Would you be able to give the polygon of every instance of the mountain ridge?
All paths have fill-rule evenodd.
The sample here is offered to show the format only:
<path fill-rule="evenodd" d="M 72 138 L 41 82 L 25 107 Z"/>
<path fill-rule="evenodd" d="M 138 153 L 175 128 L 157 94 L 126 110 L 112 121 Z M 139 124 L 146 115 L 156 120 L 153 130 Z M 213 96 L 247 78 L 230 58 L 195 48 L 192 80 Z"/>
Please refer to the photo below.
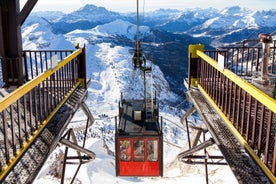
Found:
<path fill-rule="evenodd" d="M 220 10 L 213 8 L 203 9 L 199 8 L 187 9 L 183 10 L 169 9 L 161 9 L 150 12 L 144 12 L 140 17 L 140 24 L 151 25 L 151 27 L 162 29 L 172 32 L 183 32 L 192 33 L 193 29 L 196 25 L 200 27 L 204 26 L 214 18 L 222 19 L 222 24 L 224 19 L 228 19 L 230 23 L 231 22 L 236 22 L 237 20 L 241 20 L 245 22 L 245 18 L 247 20 L 252 19 L 248 22 L 255 22 L 257 26 L 266 27 L 276 27 L 275 17 L 276 13 L 276 9 L 261 11 L 251 10 L 246 8 L 242 8 L 238 6 L 233 6 Z M 63 22 L 70 24 L 86 20 L 93 26 L 96 22 L 98 26 L 100 24 L 105 24 L 113 21 L 117 19 L 121 19 L 136 24 L 136 13 L 119 13 L 108 10 L 102 7 L 98 7 L 94 5 L 88 4 L 73 12 L 61 15 L 53 21 L 54 24 Z M 172 23 L 174 24 L 179 24 L 186 25 L 181 28 L 173 30 L 168 25 Z M 240 26 L 249 26 L 253 24 L 240 24 Z M 35 12 L 36 15 L 43 14 L 43 12 Z M 218 28 L 222 28 L 224 26 L 223 24 Z M 211 24 L 210 26 L 213 28 Z"/>
<path fill-rule="evenodd" d="M 258 34 L 263 32 L 270 33 L 276 29 L 276 10 L 262 11 L 255 11 L 235 6 L 219 10 L 213 8 L 203 9 L 200 8 L 183 10 L 161 9 L 151 12 L 146 12 L 140 15 L 139 20 L 142 48 L 145 52 L 148 58 L 153 58 L 154 63 L 158 65 L 176 93 L 180 94 L 184 91 L 183 78 L 187 76 L 188 58 L 188 44 L 204 44 L 206 49 L 240 43 L 245 39 L 258 39 Z M 36 12 L 30 16 L 24 24 L 22 28 L 24 36 L 24 48 L 28 48 L 35 44 L 32 48 L 39 49 L 47 48 L 52 49 L 61 49 L 54 47 L 68 48 L 73 48 L 72 42 L 86 42 L 90 44 L 109 43 L 113 46 L 119 45 L 124 46 L 134 47 L 136 18 L 136 13 L 127 13 L 122 14 L 110 11 L 102 7 L 98 7 L 93 5 L 86 5 L 78 10 L 67 14 L 59 12 L 48 13 L 44 12 Z M 39 29 L 43 24 L 46 31 L 44 32 Z M 33 28 L 33 32 L 25 32 L 25 30 Z M 40 25 L 34 26 L 35 22 Z M 65 43 L 62 45 L 58 43 Z"/>

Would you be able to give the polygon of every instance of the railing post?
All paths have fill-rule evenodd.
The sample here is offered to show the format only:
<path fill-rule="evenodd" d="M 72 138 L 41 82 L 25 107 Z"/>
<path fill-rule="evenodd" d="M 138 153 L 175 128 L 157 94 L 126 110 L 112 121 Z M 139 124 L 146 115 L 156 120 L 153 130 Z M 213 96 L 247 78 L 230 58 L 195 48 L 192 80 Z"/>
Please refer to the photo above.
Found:
<path fill-rule="evenodd" d="M 204 51 L 204 45 L 200 44 L 197 44 L 193 45 L 189 45 L 189 59 L 188 76 L 188 83 L 189 87 L 191 86 L 195 86 L 196 84 L 197 79 L 199 70 L 198 65 L 199 57 L 196 53 L 197 50 Z"/>
<path fill-rule="evenodd" d="M 86 53 L 85 44 L 82 49 L 82 52 L 79 57 L 79 64 L 78 71 L 79 69 L 78 74 L 78 79 L 81 80 L 82 86 L 83 87 L 86 89 L 87 88 L 86 79 Z"/>
<path fill-rule="evenodd" d="M 269 82 L 268 81 L 267 77 L 268 73 L 268 66 L 270 54 L 270 43 L 272 43 L 272 37 L 270 35 L 266 34 L 265 35 L 264 33 L 259 35 L 260 42 L 262 43 L 263 51 L 262 61 L 261 76 L 261 80 L 265 83 Z"/>
<path fill-rule="evenodd" d="M 274 149 L 273 153 L 272 168 L 272 172 L 275 176 L 276 174 L 276 135 L 274 138 Z"/>

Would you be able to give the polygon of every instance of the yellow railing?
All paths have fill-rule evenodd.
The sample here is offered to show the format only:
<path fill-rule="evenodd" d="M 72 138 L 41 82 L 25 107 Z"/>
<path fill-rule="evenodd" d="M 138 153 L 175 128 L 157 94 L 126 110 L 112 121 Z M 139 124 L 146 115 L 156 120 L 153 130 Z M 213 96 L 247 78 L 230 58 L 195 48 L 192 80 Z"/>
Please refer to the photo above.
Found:
<path fill-rule="evenodd" d="M 244 146 L 252 157 L 260 166 L 272 182 L 276 182 L 275 173 L 276 175 L 276 145 L 275 141 L 276 121 L 276 100 L 271 97 L 259 89 L 229 70 L 221 67 L 217 61 L 205 54 L 202 49 L 202 45 L 199 45 L 198 50 L 196 46 L 191 53 L 197 53 L 190 62 L 195 62 L 191 66 L 196 68 L 188 69 L 193 72 L 193 74 L 189 73 L 190 81 L 189 86 L 196 84 L 204 95 L 214 106 L 225 121 L 230 129 L 236 136 Z"/>
<path fill-rule="evenodd" d="M 201 51 L 199 50 L 195 53 L 206 62 L 210 64 L 213 68 L 217 70 L 222 74 L 232 81 L 249 94 L 253 97 L 257 99 L 258 99 L 258 101 L 267 107 L 276 114 L 276 100 L 272 98 L 262 91 L 248 82 L 232 72 L 230 70 L 226 69 L 222 69 L 218 66 L 218 62 L 206 55 Z"/>
<path fill-rule="evenodd" d="M 85 71 L 81 71 L 85 68 L 84 49 L 78 49 L 70 55 L 65 58 L 53 68 L 42 73 L 33 79 L 12 92 L 0 100 L 0 130 L 0 138 L 4 138 L 4 148 L 0 150 L 0 182 L 23 154 L 47 124 L 74 91 L 86 81 L 85 76 Z"/>

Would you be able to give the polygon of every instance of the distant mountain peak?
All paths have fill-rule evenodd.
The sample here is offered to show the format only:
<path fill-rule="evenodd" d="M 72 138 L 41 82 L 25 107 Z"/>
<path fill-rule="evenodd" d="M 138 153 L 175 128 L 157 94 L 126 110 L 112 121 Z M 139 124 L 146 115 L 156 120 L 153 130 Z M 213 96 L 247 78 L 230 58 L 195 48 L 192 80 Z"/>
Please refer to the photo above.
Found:
<path fill-rule="evenodd" d="M 99 7 L 92 4 L 86 4 L 86 5 L 75 11 L 76 12 L 84 12 L 89 13 L 96 12 L 98 13 L 111 12 L 106 9 L 107 8 L 101 7 Z"/>
<path fill-rule="evenodd" d="M 134 39 L 136 34 L 136 25 L 126 21 L 120 19 L 116 19 L 116 20 L 106 24 L 100 25 L 95 28 L 96 29 L 100 32 L 115 36 L 116 35 L 125 37 L 129 39 Z M 148 35 L 150 31 L 150 28 L 146 26 L 139 26 L 139 31 L 141 35 Z"/>
<path fill-rule="evenodd" d="M 246 8 L 242 8 L 239 6 L 232 6 L 230 7 L 224 8 L 221 12 L 222 15 L 230 16 L 234 14 L 241 14 L 239 13 L 243 14 L 249 12 L 250 12 L 252 11 Z"/>

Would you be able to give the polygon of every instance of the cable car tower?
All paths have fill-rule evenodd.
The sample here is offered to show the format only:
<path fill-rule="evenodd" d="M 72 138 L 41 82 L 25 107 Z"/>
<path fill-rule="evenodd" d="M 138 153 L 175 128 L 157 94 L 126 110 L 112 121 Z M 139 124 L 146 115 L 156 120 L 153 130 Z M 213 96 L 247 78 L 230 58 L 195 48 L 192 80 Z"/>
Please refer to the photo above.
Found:
<path fill-rule="evenodd" d="M 153 105 L 154 100 L 153 97 L 154 97 L 153 93 L 152 84 L 152 62 L 147 62 L 145 55 L 144 55 L 142 50 L 141 45 L 139 38 L 139 0 L 137 0 L 137 8 L 136 13 L 137 11 L 136 22 L 136 38 L 134 51 L 132 59 L 133 65 L 133 72 L 138 69 L 142 72 L 143 72 L 144 86 L 144 95 L 145 107 L 146 113 L 148 118 L 153 118 L 153 114 L 154 104 Z"/>
<path fill-rule="evenodd" d="M 116 156 L 116 176 L 163 176 L 163 143 L 162 122 L 159 124 L 159 111 L 158 102 L 155 95 L 153 97 L 152 82 L 152 64 L 148 63 L 142 51 L 139 39 L 139 4 L 137 0 L 137 19 L 136 39 L 134 51 L 132 59 L 133 65 L 133 73 L 139 72 L 143 73 L 144 87 L 144 99 L 124 99 L 121 96 L 121 100 L 119 103 L 119 123 L 116 122 L 115 144 Z"/>

